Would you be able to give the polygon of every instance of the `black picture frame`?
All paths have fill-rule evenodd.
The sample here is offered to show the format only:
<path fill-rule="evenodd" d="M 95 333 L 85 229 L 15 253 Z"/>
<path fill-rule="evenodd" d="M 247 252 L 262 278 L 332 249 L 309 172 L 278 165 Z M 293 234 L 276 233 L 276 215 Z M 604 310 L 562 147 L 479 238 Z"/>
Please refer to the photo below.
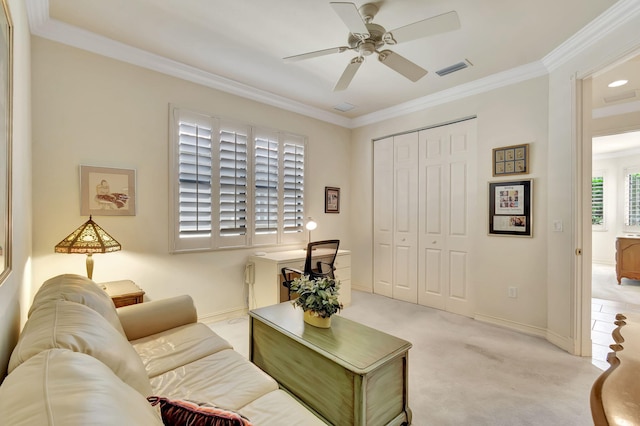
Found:
<path fill-rule="evenodd" d="M 340 213 L 340 188 L 334 187 L 325 187 L 325 213 Z"/>
<path fill-rule="evenodd" d="M 526 180 L 497 182 L 489 182 L 489 235 L 509 236 L 532 237 L 532 197 L 533 179 Z"/>

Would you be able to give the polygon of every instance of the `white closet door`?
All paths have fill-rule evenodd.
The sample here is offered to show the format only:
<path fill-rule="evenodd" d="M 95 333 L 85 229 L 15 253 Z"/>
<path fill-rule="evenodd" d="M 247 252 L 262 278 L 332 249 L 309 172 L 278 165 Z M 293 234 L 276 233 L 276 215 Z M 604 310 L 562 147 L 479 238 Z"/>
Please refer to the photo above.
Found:
<path fill-rule="evenodd" d="M 373 170 L 374 200 L 374 226 L 373 269 L 374 293 L 389 297 L 393 296 L 392 284 L 393 280 L 393 193 L 394 163 L 393 136 L 381 140 L 375 141 L 373 146 L 374 166 Z"/>
<path fill-rule="evenodd" d="M 417 303 L 418 297 L 417 285 L 418 269 L 417 265 L 418 233 L 418 152 L 419 143 L 418 132 L 393 137 L 394 153 L 393 206 L 393 239 L 392 243 L 393 265 L 392 298 Z"/>
<path fill-rule="evenodd" d="M 419 135 L 419 190 L 418 287 L 418 303 L 428 306 L 468 316 L 473 316 L 472 290 L 469 261 L 472 229 L 479 225 L 475 214 L 476 193 L 474 180 L 476 157 L 476 119 L 421 131 Z"/>

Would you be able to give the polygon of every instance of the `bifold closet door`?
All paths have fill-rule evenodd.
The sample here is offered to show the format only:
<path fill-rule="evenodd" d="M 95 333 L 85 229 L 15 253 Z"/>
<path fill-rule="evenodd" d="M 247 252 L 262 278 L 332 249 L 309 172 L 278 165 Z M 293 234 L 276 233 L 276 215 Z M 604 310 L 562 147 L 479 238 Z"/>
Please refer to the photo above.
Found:
<path fill-rule="evenodd" d="M 394 175 L 393 146 L 393 136 L 381 140 L 375 141 L 373 145 L 373 156 L 374 160 L 373 175 L 374 213 L 373 222 L 374 226 L 373 239 L 373 269 L 374 293 L 393 298 L 392 286 L 393 278 L 393 257 L 392 253 L 393 233 L 393 179 Z"/>
<path fill-rule="evenodd" d="M 374 142 L 374 263 L 373 267 L 374 293 L 401 300 L 417 303 L 417 228 L 418 200 L 417 196 L 418 172 L 418 133 L 414 133 L 387 138 Z"/>
<path fill-rule="evenodd" d="M 392 298 L 414 303 L 418 302 L 418 267 L 417 263 L 418 245 L 418 150 L 419 146 L 418 133 L 414 132 L 393 137 L 394 150 L 393 209 L 393 240 L 392 244 L 393 266 Z"/>
<path fill-rule="evenodd" d="M 476 173 L 476 119 L 425 130 L 420 132 L 419 169 L 419 190 L 418 287 L 418 303 L 428 306 L 468 316 L 473 316 L 472 289 L 470 278 L 470 269 L 471 237 L 474 227 L 479 226 L 475 212 L 476 196 L 476 184 L 474 180 Z"/>

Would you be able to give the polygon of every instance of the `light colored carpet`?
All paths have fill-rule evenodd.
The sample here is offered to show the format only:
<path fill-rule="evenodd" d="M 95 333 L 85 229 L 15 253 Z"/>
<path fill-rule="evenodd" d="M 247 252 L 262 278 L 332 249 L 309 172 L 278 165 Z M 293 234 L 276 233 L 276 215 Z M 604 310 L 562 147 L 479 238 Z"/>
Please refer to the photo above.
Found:
<path fill-rule="evenodd" d="M 634 305 L 640 305 L 640 281 L 624 278 L 623 277 L 619 286 L 617 282 L 615 270 L 615 266 L 593 263 L 592 268 L 592 298 L 608 300 L 628 303 Z"/>
<path fill-rule="evenodd" d="M 530 425 L 548 425 L 579 426 L 592 424 L 589 405 L 590 386 L 602 371 L 591 364 L 591 359 L 572 356 L 544 340 L 441 311 L 354 290 L 352 305 L 341 312 L 343 316 L 410 341 L 414 344 L 409 353 L 409 404 L 413 414 L 413 425 L 525 426 Z M 243 355 L 248 356 L 248 317 L 212 324 L 212 329 L 225 338 Z"/>

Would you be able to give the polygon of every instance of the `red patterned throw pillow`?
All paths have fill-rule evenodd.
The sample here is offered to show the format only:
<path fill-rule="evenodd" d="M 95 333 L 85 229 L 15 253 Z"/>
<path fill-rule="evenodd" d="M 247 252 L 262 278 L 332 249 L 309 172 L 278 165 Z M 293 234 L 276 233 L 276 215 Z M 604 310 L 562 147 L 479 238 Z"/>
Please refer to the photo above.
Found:
<path fill-rule="evenodd" d="M 155 396 L 151 396 L 147 398 L 152 406 L 160 405 L 161 416 L 165 426 L 252 426 L 248 419 L 241 415 L 235 412 L 217 407 L 204 403 L 200 403 L 184 400 L 171 399 Z"/>

